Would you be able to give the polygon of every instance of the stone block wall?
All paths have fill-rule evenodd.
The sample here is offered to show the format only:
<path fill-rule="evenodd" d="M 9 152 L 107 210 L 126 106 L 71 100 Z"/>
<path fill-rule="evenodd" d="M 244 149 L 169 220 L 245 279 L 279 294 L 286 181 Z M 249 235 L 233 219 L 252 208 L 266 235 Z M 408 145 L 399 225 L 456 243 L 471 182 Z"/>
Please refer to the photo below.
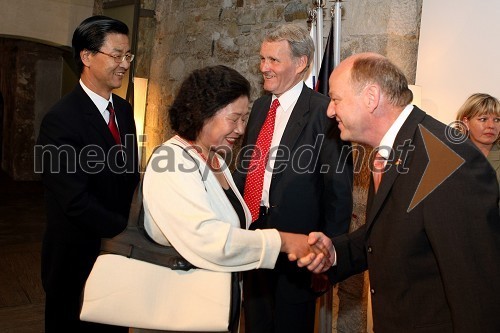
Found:
<path fill-rule="evenodd" d="M 261 41 L 266 31 L 280 24 L 293 22 L 307 26 L 307 12 L 312 6 L 312 1 L 246 0 L 195 0 L 191 1 L 173 0 L 158 1 L 150 0 L 143 0 L 141 8 L 154 10 L 155 18 L 142 18 L 139 23 L 138 68 L 138 76 L 150 77 L 145 130 L 147 137 L 145 157 L 149 156 L 153 148 L 172 135 L 167 122 L 166 113 L 184 76 L 194 69 L 208 65 L 225 64 L 239 70 L 250 80 L 253 89 L 252 100 L 263 94 L 259 69 L 259 50 Z M 358 52 L 369 51 L 378 52 L 387 56 L 402 68 L 412 84 L 415 78 L 419 28 L 422 0 L 359 0 L 343 2 L 341 59 Z M 329 32 L 330 9 L 335 3 L 330 0 L 325 3 L 325 35 Z"/>
<path fill-rule="evenodd" d="M 185 75 L 194 69 L 209 65 L 225 64 L 238 70 L 246 76 L 252 84 L 252 101 L 262 94 L 262 84 L 259 69 L 259 53 L 260 43 L 266 31 L 284 22 L 297 22 L 307 27 L 307 11 L 310 6 L 308 1 L 218 0 L 200 0 L 190 1 L 169 0 L 165 1 L 145 1 L 144 7 L 155 11 L 155 28 L 151 31 L 151 21 L 142 18 L 141 22 L 149 22 L 149 32 L 154 35 L 151 47 L 142 51 L 151 55 L 149 74 L 150 83 L 148 89 L 146 127 L 145 131 L 147 135 L 146 156 L 150 155 L 152 149 L 172 135 L 166 117 L 168 107 L 171 103 L 180 84 Z M 142 52 L 140 44 L 138 53 Z"/>

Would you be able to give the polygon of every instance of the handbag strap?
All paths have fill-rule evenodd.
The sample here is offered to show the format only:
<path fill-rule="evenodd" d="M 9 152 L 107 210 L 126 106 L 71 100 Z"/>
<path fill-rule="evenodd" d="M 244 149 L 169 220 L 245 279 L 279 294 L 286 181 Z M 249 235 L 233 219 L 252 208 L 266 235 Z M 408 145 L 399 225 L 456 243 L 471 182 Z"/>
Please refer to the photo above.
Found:
<path fill-rule="evenodd" d="M 135 190 L 132 198 L 128 221 L 126 229 L 118 235 L 112 238 L 105 238 L 101 240 L 101 253 L 115 254 L 167 267 L 174 270 L 188 270 L 196 268 L 179 254 L 175 248 L 171 246 L 164 246 L 155 242 L 147 233 L 144 227 L 144 211 L 142 190 L 143 188 L 143 180 L 141 176 L 141 179 Z M 180 145 L 174 144 L 184 150 L 187 154 L 196 164 L 206 190 L 205 182 L 201 173 L 199 164 L 189 152 L 189 151 Z"/>
<path fill-rule="evenodd" d="M 200 165 L 199 163 L 191 154 L 186 148 L 181 146 L 181 145 L 174 143 L 171 144 L 181 148 L 189 157 L 196 165 L 202 181 L 206 192 L 208 192 L 205 183 L 205 179 L 200 169 Z"/>
<path fill-rule="evenodd" d="M 167 267 L 173 270 L 188 270 L 197 268 L 180 255 L 174 247 L 161 245 L 154 241 L 147 233 L 144 227 L 144 212 L 142 192 L 142 188 L 143 180 L 141 179 L 135 190 L 132 198 L 128 221 L 126 229 L 118 235 L 112 238 L 103 238 L 101 241 L 101 254 L 116 254 L 162 266 Z"/>
<path fill-rule="evenodd" d="M 127 227 L 135 227 L 140 225 L 138 224 L 143 224 L 143 215 L 141 219 L 140 218 L 144 213 L 142 199 L 142 185 L 143 181 L 142 176 L 134 192 L 131 203 L 129 214 L 128 222 Z"/>

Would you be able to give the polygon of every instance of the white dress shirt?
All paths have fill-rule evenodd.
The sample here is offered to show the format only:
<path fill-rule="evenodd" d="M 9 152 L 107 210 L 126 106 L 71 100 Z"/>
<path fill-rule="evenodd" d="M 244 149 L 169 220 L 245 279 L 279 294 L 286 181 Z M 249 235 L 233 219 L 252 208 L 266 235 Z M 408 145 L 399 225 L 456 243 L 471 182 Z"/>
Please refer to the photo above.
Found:
<path fill-rule="evenodd" d="M 379 150 L 380 155 L 386 160 L 390 157 L 390 151 L 393 147 L 395 139 L 401 128 L 413 109 L 414 105 L 410 104 L 405 107 L 396 120 L 391 126 L 382 139 L 379 145 L 380 149 Z"/>
<path fill-rule="evenodd" d="M 107 125 L 109 123 L 109 119 L 110 115 L 109 111 L 107 109 L 108 104 L 111 103 L 114 109 L 114 106 L 112 98 L 112 94 L 110 94 L 110 96 L 109 100 L 108 100 L 97 94 L 90 89 L 85 85 L 81 79 L 80 78 L 79 82 L 82 88 L 91 99 L 98 109 L 103 117 Z"/>
<path fill-rule="evenodd" d="M 269 207 L 269 192 L 276 155 L 277 151 L 276 147 L 278 147 L 281 140 L 287 124 L 293 110 L 302 91 L 304 82 L 300 80 L 293 88 L 282 94 L 279 98 L 280 105 L 277 109 L 274 130 L 270 148 L 270 156 L 265 171 L 264 176 L 261 206 Z M 273 101 L 277 98 L 273 94 L 272 101 Z"/>

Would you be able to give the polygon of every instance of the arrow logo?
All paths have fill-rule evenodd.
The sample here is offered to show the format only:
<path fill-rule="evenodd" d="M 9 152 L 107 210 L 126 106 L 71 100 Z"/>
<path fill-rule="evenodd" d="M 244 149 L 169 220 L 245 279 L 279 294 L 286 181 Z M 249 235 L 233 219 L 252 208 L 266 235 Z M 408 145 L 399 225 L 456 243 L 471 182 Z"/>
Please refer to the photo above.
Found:
<path fill-rule="evenodd" d="M 421 180 L 413 197 L 407 212 L 409 212 L 414 208 L 459 168 L 466 161 L 446 145 L 423 126 L 419 123 L 419 129 L 423 139 L 429 160 Z"/>

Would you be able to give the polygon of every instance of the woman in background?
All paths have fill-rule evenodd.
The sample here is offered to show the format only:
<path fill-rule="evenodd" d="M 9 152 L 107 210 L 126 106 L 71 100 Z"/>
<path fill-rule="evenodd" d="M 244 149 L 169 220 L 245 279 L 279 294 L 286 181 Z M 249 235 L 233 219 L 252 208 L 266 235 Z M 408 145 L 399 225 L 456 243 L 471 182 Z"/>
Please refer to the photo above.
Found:
<path fill-rule="evenodd" d="M 471 140 L 486 157 L 496 172 L 497 178 L 500 184 L 500 101 L 496 98 L 490 95 L 482 93 L 475 93 L 470 96 L 460 108 L 457 115 L 457 120 L 462 122 L 467 128 L 468 134 Z"/>

